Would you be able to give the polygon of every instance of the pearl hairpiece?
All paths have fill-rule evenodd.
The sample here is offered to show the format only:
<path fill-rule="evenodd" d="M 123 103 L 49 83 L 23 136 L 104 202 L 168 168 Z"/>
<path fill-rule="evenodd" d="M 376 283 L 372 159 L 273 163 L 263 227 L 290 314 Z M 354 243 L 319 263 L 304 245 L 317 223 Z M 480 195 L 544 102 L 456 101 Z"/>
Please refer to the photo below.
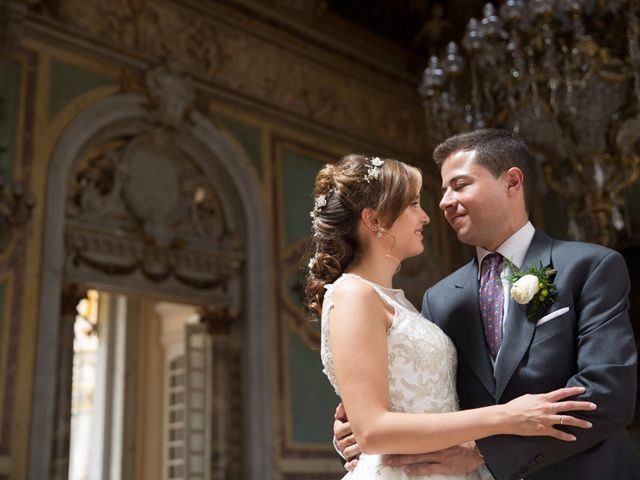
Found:
<path fill-rule="evenodd" d="M 380 168 L 384 163 L 384 161 L 378 157 L 373 157 L 370 161 L 370 163 L 366 165 L 367 167 L 367 174 L 364 175 L 363 180 L 369 183 L 371 179 L 378 179 L 380 172 Z"/>

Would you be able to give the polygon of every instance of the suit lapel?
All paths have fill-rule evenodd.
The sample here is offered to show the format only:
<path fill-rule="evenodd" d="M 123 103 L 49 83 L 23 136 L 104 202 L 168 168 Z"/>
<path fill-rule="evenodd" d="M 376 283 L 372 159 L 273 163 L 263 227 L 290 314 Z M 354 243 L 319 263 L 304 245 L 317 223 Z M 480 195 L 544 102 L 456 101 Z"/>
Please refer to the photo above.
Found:
<path fill-rule="evenodd" d="M 500 351 L 496 360 L 495 369 L 496 393 L 495 398 L 499 400 L 518 365 L 528 350 L 535 331 L 535 319 L 529 319 L 527 315 L 527 306 L 516 303 L 510 296 L 509 292 L 504 292 L 510 298 L 509 311 L 506 319 L 505 334 Z M 522 271 L 532 266 L 539 267 L 541 261 L 544 266 L 551 264 L 551 251 L 552 239 L 537 230 L 526 255 L 522 267 Z"/>
<path fill-rule="evenodd" d="M 462 307 L 456 312 L 462 321 L 456 321 L 457 328 L 452 331 L 448 332 L 478 378 L 489 393 L 494 396 L 495 384 L 493 369 L 487 348 L 479 310 L 478 273 L 477 261 L 475 260 L 468 264 L 466 269 L 454 284 L 455 292 L 459 297 L 455 299 L 455 304 Z"/>

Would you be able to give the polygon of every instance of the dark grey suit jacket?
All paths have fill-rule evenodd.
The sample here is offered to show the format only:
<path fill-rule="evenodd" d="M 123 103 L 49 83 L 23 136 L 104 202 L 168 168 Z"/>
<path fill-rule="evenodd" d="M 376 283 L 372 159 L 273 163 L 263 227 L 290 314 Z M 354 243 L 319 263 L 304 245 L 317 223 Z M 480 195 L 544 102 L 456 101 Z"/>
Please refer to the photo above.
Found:
<path fill-rule="evenodd" d="M 579 398 L 595 402 L 598 406 L 596 411 L 576 414 L 594 423 L 591 430 L 563 427 L 578 437 L 576 442 L 565 442 L 549 437 L 494 436 L 477 442 L 491 472 L 499 480 L 524 478 L 537 480 L 640 479 L 640 464 L 637 452 L 625 429 L 633 418 L 636 394 L 636 347 L 628 313 L 629 276 L 624 259 L 615 251 L 592 244 L 558 241 L 537 230 L 522 267 L 551 265 L 558 271 L 554 281 L 559 289 L 555 301 L 542 316 L 567 306 L 570 311 L 536 327 L 536 320 L 527 318 L 526 307 L 511 300 L 502 347 L 493 371 L 481 323 L 478 299 L 478 265 L 475 259 L 428 290 L 423 297 L 422 314 L 442 328 L 453 340 L 458 350 L 458 368 L 457 385 L 461 408 L 466 409 L 506 402 L 525 393 L 542 393 L 566 386 L 586 386 L 587 392 Z"/>

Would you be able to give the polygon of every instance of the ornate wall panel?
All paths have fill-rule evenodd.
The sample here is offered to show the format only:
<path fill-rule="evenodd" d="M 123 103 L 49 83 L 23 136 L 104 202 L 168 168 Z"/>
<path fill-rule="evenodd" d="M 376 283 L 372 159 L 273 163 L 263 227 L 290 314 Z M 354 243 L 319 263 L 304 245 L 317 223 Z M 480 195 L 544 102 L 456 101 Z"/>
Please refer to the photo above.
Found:
<path fill-rule="evenodd" d="M 1 338 L 2 346 L 21 343 L 23 356 L 6 366 L 26 372 L 36 371 L 36 343 L 39 309 L 43 275 L 57 273 L 47 252 L 47 179 L 54 173 L 53 161 L 62 141 L 71 143 L 67 129 L 81 114 L 114 95 L 129 91 L 146 97 L 148 123 L 123 119 L 91 140 L 79 153 L 70 173 L 56 188 L 64 185 L 63 208 L 69 220 L 64 237 L 64 262 L 60 268 L 70 281 L 112 284 L 115 277 L 125 290 L 130 283 L 149 282 L 161 296 L 199 287 L 206 298 L 231 301 L 228 266 L 244 271 L 245 254 L 271 276 L 258 287 L 274 306 L 264 311 L 256 306 L 248 348 L 264 397 L 257 396 L 242 407 L 248 412 L 261 412 L 273 402 L 273 425 L 264 420 L 272 444 L 256 455 L 275 455 L 274 470 L 263 477 L 328 479 L 339 477 L 342 470 L 331 449 L 331 421 L 337 398 L 320 370 L 318 324 L 310 324 L 301 304 L 300 260 L 308 233 L 313 179 L 321 165 L 352 151 L 369 151 L 421 163 L 425 156 L 423 114 L 413 86 L 357 60 L 306 40 L 223 2 L 158 1 L 62 0 L 30 3 L 23 43 L 32 53 L 22 55 L 18 83 L 30 96 L 15 95 L 19 114 L 9 125 L 15 127 L 16 157 L 22 160 L 14 174 L 24 176 L 30 171 L 30 147 L 36 150 L 31 184 L 39 202 L 34 220 L 13 252 L 21 253 L 10 281 L 1 276 L 7 263 L 0 264 L 0 282 L 17 302 L 4 301 L 16 329 Z M 174 131 L 164 143 L 154 135 L 160 116 L 165 127 L 190 128 L 189 113 L 216 126 L 226 148 L 219 151 L 240 165 L 259 187 L 261 204 L 247 209 L 247 215 L 261 216 L 262 231 L 251 234 L 269 256 L 250 250 L 238 215 L 221 215 L 226 207 L 216 194 L 234 183 L 221 170 L 212 183 L 200 182 L 204 175 L 193 160 L 202 153 Z M 31 408 L 42 399 L 28 374 L 10 384 L 5 374 L 3 398 L 17 385 L 21 416 L 5 429 L 9 402 L 2 403 L 3 439 L 13 444 L 6 456 L 10 480 L 27 479 L 31 420 L 36 418 Z M 440 251 L 440 258 L 427 254 L 406 265 L 400 280 L 414 301 L 443 269 L 449 268 L 447 241 L 450 237 L 437 210 L 438 179 L 429 178 L 425 200 L 433 221 L 426 237 L 430 252 Z M 144 86 L 144 73 L 160 64 L 193 80 L 193 90 L 180 91 L 174 83 L 170 103 L 154 113 L 153 85 Z M 152 170 L 163 194 L 149 187 L 144 177 Z M 23 267 L 30 282 L 23 288 L 17 279 Z M 185 242 L 197 247 L 197 256 L 183 252 Z M 250 431 L 245 437 L 264 438 L 260 431 Z M 271 340 L 274 348 L 263 350 Z"/>

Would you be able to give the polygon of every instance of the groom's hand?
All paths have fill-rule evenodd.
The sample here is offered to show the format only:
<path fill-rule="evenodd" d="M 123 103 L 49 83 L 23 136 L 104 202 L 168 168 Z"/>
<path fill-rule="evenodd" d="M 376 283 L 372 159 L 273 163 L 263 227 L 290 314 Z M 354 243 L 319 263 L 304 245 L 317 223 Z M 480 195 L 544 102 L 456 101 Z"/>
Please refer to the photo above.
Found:
<path fill-rule="evenodd" d="M 440 451 L 422 454 L 406 455 L 389 455 L 385 456 L 385 464 L 392 466 L 406 466 L 404 470 L 408 476 L 429 475 L 462 475 L 470 473 L 479 468 L 484 462 L 474 442 L 468 442 L 463 444 Z"/>
<path fill-rule="evenodd" d="M 344 406 L 341 402 L 336 409 L 333 428 L 334 434 L 336 441 L 336 447 L 345 459 L 346 461 L 344 466 L 347 471 L 351 471 L 356 467 L 359 456 L 361 452 L 349 424 Z"/>

